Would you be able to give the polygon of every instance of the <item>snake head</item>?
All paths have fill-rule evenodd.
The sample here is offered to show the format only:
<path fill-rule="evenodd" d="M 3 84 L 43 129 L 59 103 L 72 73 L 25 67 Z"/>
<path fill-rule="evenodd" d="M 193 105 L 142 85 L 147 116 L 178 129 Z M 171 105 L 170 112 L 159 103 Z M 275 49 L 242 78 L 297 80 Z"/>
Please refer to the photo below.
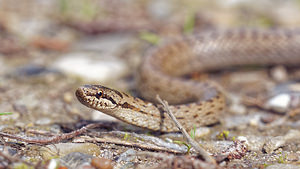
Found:
<path fill-rule="evenodd" d="M 76 95 L 78 100 L 83 104 L 91 108 L 104 112 L 106 112 L 118 107 L 118 100 L 122 97 L 121 93 L 115 90 L 99 85 L 86 85 L 79 87 L 76 91 Z"/>

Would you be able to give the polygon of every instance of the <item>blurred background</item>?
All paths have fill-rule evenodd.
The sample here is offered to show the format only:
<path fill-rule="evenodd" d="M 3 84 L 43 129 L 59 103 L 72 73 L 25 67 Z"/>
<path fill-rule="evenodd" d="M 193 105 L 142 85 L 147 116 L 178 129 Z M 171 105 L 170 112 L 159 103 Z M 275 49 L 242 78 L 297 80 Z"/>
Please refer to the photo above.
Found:
<path fill-rule="evenodd" d="M 74 101 L 73 90 L 81 83 L 94 83 L 112 86 L 124 90 L 132 88 L 132 80 L 145 51 L 150 47 L 158 44 L 164 39 L 178 36 L 196 34 L 203 31 L 221 28 L 250 27 L 258 28 L 281 27 L 297 27 L 300 21 L 300 0 L 262 0 L 258 1 L 244 0 L 163 0 L 83 0 L 79 1 L 73 0 L 29 0 L 15 1 L 0 0 L 0 90 L 1 94 L 0 105 L 3 111 L 13 111 L 12 106 L 17 102 L 35 107 L 40 104 L 41 99 L 67 98 Z M 64 94 L 64 96 L 55 96 Z"/>
<path fill-rule="evenodd" d="M 99 114 L 79 104 L 74 94 L 77 87 L 83 84 L 100 84 L 135 93 L 134 76 L 146 50 L 157 45 L 165 39 L 180 36 L 187 36 L 209 30 L 221 28 L 251 27 L 256 28 L 286 27 L 293 28 L 300 24 L 300 0 L 294 0 L 183 0 L 65 0 L 0 0 L 0 113 L 7 113 L 11 115 L 0 116 L 0 129 L 14 133 L 24 129 L 43 129 L 58 133 L 61 126 L 56 123 L 73 123 L 81 119 L 98 119 Z M 260 79 L 266 79 L 264 74 Z M 249 88 L 253 89 L 253 84 Z"/>

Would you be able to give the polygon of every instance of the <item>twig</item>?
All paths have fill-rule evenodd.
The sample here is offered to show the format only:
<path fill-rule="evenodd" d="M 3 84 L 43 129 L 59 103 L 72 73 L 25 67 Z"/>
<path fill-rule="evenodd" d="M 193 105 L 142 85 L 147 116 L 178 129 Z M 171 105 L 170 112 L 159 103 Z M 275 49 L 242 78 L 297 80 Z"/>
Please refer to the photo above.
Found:
<path fill-rule="evenodd" d="M 84 140 L 84 141 L 93 143 L 97 142 L 98 143 L 113 144 L 121 146 L 124 146 L 132 148 L 136 148 L 144 150 L 153 151 L 164 152 L 178 154 L 184 154 L 184 153 L 178 150 L 174 150 L 169 148 L 162 147 L 155 145 L 150 145 L 143 143 L 133 143 L 129 141 L 116 140 L 115 138 L 107 137 L 109 138 L 104 138 L 96 137 L 92 138 L 88 136 L 82 136 L 79 138 L 83 138 Z"/>
<path fill-rule="evenodd" d="M 72 132 L 58 135 L 48 138 L 40 139 L 30 138 L 26 138 L 19 136 L 14 135 L 2 132 L 0 132 L 0 137 L 4 137 L 14 139 L 28 143 L 45 144 L 51 144 L 59 142 L 63 140 L 69 139 L 77 136 L 86 132 L 87 132 L 87 130 L 98 127 L 101 124 L 89 124 L 77 130 L 73 131 Z"/>
<path fill-rule="evenodd" d="M 202 156 L 205 161 L 211 163 L 216 164 L 216 161 L 202 148 L 199 145 L 196 141 L 192 139 L 183 127 L 177 120 L 173 113 L 172 112 L 169 108 L 169 106 L 167 102 L 162 100 L 157 94 L 156 98 L 163 106 L 166 111 L 176 125 L 182 133 L 185 138 L 188 142 L 188 143 L 192 145 L 199 154 L 201 156 Z"/>
<path fill-rule="evenodd" d="M 14 157 L 6 154 L 0 151 L 0 156 L 9 161 L 9 163 L 18 162 L 24 163 L 25 164 L 29 166 L 34 166 L 34 165 L 30 163 L 19 158 Z"/>

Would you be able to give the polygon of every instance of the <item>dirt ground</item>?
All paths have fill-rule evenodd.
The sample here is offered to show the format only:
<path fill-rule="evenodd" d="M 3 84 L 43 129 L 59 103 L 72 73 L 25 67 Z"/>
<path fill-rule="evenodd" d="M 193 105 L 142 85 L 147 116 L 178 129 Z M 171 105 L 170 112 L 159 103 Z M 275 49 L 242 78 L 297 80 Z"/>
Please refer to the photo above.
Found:
<path fill-rule="evenodd" d="M 191 132 L 196 142 L 216 160 L 216 164 L 210 164 L 204 161 L 199 154 L 183 137 L 181 133 L 159 133 L 129 125 L 97 111 L 88 108 L 79 103 L 74 93 L 79 86 L 86 84 L 102 84 L 138 97 L 138 92 L 135 85 L 135 77 L 139 69 L 139 65 L 148 50 L 157 46 L 164 40 L 180 36 L 190 36 L 210 30 L 225 28 L 247 28 L 264 29 L 276 27 L 296 28 L 300 22 L 300 4 L 298 0 L 268 0 L 256 1 L 242 0 L 238 1 L 202 0 L 173 1 L 145 0 L 87 0 L 79 1 L 57 0 L 36 0 L 8 1 L 0 0 L 0 168 L 159 168 L 300 168 L 300 67 L 290 67 L 278 65 L 265 67 L 254 65 L 211 72 L 196 72 L 187 76 L 196 80 L 210 79 L 221 85 L 227 96 L 227 108 L 218 124 L 198 128 Z M 95 128 L 80 133 L 82 126 L 97 124 Z M 71 133 L 70 138 L 59 139 L 68 134 Z"/>

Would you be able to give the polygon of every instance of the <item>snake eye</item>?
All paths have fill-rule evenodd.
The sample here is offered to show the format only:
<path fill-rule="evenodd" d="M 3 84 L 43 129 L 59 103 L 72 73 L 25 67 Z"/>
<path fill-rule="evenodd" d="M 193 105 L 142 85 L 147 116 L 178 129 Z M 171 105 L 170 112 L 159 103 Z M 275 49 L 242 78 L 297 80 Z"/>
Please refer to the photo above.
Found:
<path fill-rule="evenodd" d="M 101 99 L 99 98 L 102 97 L 103 93 L 104 92 L 100 91 L 95 95 L 97 99 Z"/>

